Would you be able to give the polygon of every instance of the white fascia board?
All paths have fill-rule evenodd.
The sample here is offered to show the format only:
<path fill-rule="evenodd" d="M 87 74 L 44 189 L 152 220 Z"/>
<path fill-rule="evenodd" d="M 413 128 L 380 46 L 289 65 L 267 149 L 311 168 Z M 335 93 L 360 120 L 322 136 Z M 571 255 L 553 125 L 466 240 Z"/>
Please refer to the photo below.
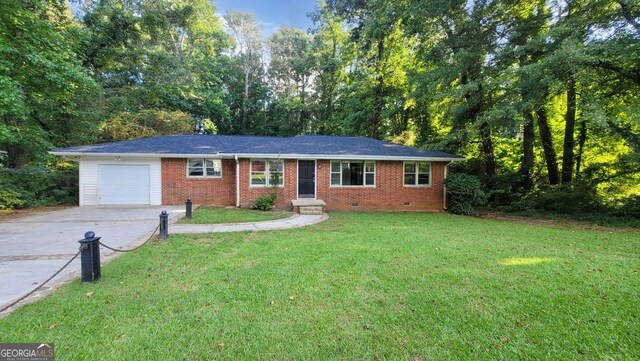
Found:
<path fill-rule="evenodd" d="M 316 159 L 335 160 L 379 160 L 412 161 L 463 161 L 467 159 L 463 158 L 429 157 L 411 157 L 363 155 L 348 155 L 304 154 L 248 154 L 236 153 L 238 154 L 224 153 L 200 154 L 174 154 L 152 153 L 106 153 L 84 152 L 59 152 L 51 151 L 50 154 L 60 156 L 106 157 L 148 158 L 193 158 L 212 157 L 228 159 L 241 158 L 263 158 L 286 159 L 305 159 L 312 160 Z"/>
<path fill-rule="evenodd" d="M 233 155 L 224 155 L 219 153 L 203 154 L 175 154 L 153 153 L 106 153 L 84 152 L 59 152 L 51 151 L 50 154 L 58 156 L 71 156 L 94 157 L 110 157 L 143 158 L 201 158 L 205 157 L 228 158 L 233 158 Z"/>

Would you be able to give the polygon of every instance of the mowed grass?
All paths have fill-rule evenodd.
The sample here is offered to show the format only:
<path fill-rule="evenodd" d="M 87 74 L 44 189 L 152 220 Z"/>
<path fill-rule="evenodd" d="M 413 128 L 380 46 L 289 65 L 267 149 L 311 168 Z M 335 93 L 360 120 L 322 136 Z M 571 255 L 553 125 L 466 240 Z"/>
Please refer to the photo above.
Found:
<path fill-rule="evenodd" d="M 332 213 L 328 221 L 311 227 L 271 232 L 171 236 L 168 242 L 149 244 L 136 253 L 125 254 L 103 268 L 103 278 L 99 283 L 83 286 L 77 281 L 36 303 L 25 306 L 0 321 L 1 342 L 55 342 L 57 360 L 98 359 L 107 360 L 300 359 L 398 359 L 403 360 L 480 359 L 595 359 L 640 360 L 640 234 L 633 231 L 603 231 L 553 227 L 439 214 L 409 213 Z"/>
<path fill-rule="evenodd" d="M 291 212 L 279 211 L 265 211 L 246 209 L 226 208 L 207 206 L 201 206 L 193 211 L 192 218 L 190 223 L 195 224 L 239 223 L 264 221 L 287 218 L 291 216 Z M 181 224 L 188 223 L 183 217 L 177 222 Z"/>

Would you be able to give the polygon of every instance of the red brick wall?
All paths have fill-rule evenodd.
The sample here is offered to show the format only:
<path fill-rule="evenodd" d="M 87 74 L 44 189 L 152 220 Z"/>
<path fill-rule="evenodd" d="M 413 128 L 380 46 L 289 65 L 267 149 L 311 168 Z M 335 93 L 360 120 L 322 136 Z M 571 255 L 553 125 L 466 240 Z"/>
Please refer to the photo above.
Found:
<path fill-rule="evenodd" d="M 428 187 L 403 187 L 403 161 L 376 161 L 376 187 L 353 186 L 349 187 L 330 187 L 330 160 L 318 160 L 316 174 L 317 199 L 327 202 L 326 210 L 396 210 L 401 211 L 424 210 L 443 210 L 443 185 L 445 162 L 432 162 L 432 185 Z M 223 160 L 223 173 L 221 179 L 203 178 L 186 178 L 186 159 L 162 159 L 162 184 L 163 204 L 182 204 L 190 193 L 193 203 L 229 206 L 235 205 L 235 160 Z M 273 190 L 272 186 L 264 187 L 250 186 L 250 159 L 240 159 L 240 207 L 249 207 L 257 198 L 271 194 Z M 275 206 L 282 209 L 291 209 L 290 201 L 297 198 L 297 160 L 288 158 L 285 163 L 284 187 L 277 188 L 279 196 Z"/>
<path fill-rule="evenodd" d="M 226 206 L 231 206 L 235 205 L 235 160 L 227 159 L 222 159 L 222 178 L 186 178 L 186 159 L 168 158 L 163 158 L 161 163 L 162 169 L 162 204 L 183 204 L 189 195 L 194 204 L 206 204 Z"/>
<path fill-rule="evenodd" d="M 250 186 L 250 159 L 240 159 L 240 193 L 241 197 L 240 202 L 241 207 L 248 207 L 257 199 L 262 196 L 270 195 L 275 189 L 271 186 Z M 278 196 L 276 203 L 276 208 L 287 209 L 291 209 L 291 200 L 297 199 L 297 160 L 293 159 L 286 159 L 284 162 L 284 187 L 277 188 Z"/>
<path fill-rule="evenodd" d="M 375 187 L 354 186 L 350 187 L 330 187 L 330 160 L 319 160 L 317 174 L 317 198 L 327 202 L 327 210 L 396 210 L 401 211 L 424 210 L 443 210 L 443 185 L 445 162 L 432 162 L 432 185 L 428 187 L 403 187 L 403 161 L 376 161 Z M 406 201 L 410 205 L 403 205 Z M 359 205 L 354 206 L 355 202 Z"/>

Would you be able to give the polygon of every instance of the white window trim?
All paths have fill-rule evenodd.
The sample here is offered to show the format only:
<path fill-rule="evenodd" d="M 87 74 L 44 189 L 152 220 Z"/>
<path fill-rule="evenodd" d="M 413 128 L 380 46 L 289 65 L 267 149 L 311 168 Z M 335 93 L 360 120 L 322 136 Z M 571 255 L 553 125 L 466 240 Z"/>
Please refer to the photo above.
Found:
<path fill-rule="evenodd" d="M 426 162 L 424 161 L 404 161 L 403 164 L 402 172 L 402 176 L 401 180 L 403 187 L 414 188 L 419 188 L 432 187 L 432 181 L 433 177 L 432 170 L 432 162 L 428 161 L 429 167 L 429 183 L 427 184 L 417 184 L 418 178 L 418 164 L 416 163 L 422 162 Z M 416 170 L 415 172 L 416 180 L 416 184 L 410 185 L 406 185 L 404 181 L 405 173 L 405 167 L 406 163 L 415 163 Z"/>
<path fill-rule="evenodd" d="M 223 166 L 222 159 L 218 158 L 197 158 L 194 157 L 190 158 L 186 158 L 186 177 L 189 178 L 202 179 L 200 178 L 214 179 L 218 179 L 222 178 L 223 168 Z M 189 160 L 193 160 L 192 159 L 202 160 L 203 162 L 203 175 L 201 176 L 193 176 L 189 174 Z M 215 161 L 217 160 L 220 161 L 220 175 L 218 176 L 212 176 L 206 175 L 206 160 L 210 160 Z"/>
<path fill-rule="evenodd" d="M 249 186 L 252 188 L 257 188 L 274 187 L 270 183 L 271 181 L 269 165 L 269 161 L 282 161 L 283 165 L 282 180 L 282 185 L 276 186 L 279 188 L 284 188 L 285 182 L 285 159 L 263 158 L 259 158 L 261 159 L 255 158 L 257 159 L 250 159 L 249 170 Z M 265 161 L 265 173 L 268 175 L 265 179 L 265 185 L 256 185 L 252 184 L 252 163 L 255 161 Z"/>
<path fill-rule="evenodd" d="M 348 160 L 343 160 L 333 159 L 335 160 L 330 160 L 329 165 L 329 187 L 332 188 L 376 188 L 377 184 L 376 180 L 377 176 L 377 165 L 375 160 L 360 160 L 356 159 Z M 374 170 L 373 175 L 374 180 L 373 185 L 366 185 L 366 174 L 370 174 L 372 172 L 365 172 L 363 169 L 363 185 L 342 185 L 342 162 L 364 162 L 362 163 L 372 162 L 374 166 Z M 331 181 L 332 169 L 332 162 L 340 162 L 341 165 L 340 170 L 340 185 L 333 185 Z"/>

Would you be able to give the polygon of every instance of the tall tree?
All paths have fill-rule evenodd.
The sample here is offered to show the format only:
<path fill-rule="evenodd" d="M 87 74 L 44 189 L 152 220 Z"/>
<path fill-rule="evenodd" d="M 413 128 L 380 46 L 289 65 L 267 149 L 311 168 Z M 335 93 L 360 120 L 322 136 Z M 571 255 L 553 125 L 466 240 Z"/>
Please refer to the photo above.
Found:
<path fill-rule="evenodd" d="M 312 48 L 314 69 L 314 91 L 312 95 L 315 100 L 314 113 L 315 131 L 321 134 L 340 134 L 344 132 L 341 115 L 344 104 L 344 98 L 343 90 L 349 85 L 349 66 L 354 63 L 356 56 L 355 44 L 349 40 L 349 33 L 344 29 L 341 19 L 331 12 L 326 5 L 321 5 L 313 15 L 315 26 Z"/>
<path fill-rule="evenodd" d="M 284 128 L 289 128 L 289 132 L 300 133 L 310 132 L 313 128 L 311 123 L 308 97 L 312 90 L 313 68 L 313 58 L 311 52 L 311 37 L 300 29 L 286 27 L 282 27 L 269 37 L 268 42 L 270 61 L 268 73 L 270 86 L 275 98 L 270 106 L 275 113 L 271 122 L 284 122 Z"/>
<path fill-rule="evenodd" d="M 369 88 L 371 100 L 371 112 L 366 111 L 361 113 L 361 116 L 355 119 L 356 127 L 364 130 L 364 134 L 374 138 L 381 139 L 384 135 L 384 112 L 386 105 L 386 99 L 392 78 L 399 75 L 399 64 L 394 64 L 392 60 L 406 43 L 403 43 L 405 39 L 400 32 L 398 14 L 394 12 L 390 3 L 383 0 L 379 0 L 367 2 L 346 0 L 332 0 L 327 2 L 330 9 L 338 16 L 345 18 L 350 25 L 351 38 L 357 44 L 358 52 L 359 71 L 355 71 L 353 75 L 362 74 L 362 81 L 359 85 Z M 357 96 L 364 93 L 358 91 L 353 94 Z M 363 104 L 361 100 L 353 104 Z"/>
<path fill-rule="evenodd" d="M 263 42 L 260 29 L 254 14 L 250 13 L 227 12 L 224 17 L 227 28 L 235 41 L 235 60 L 242 70 L 243 76 L 243 93 L 240 117 L 239 118 L 240 125 L 238 128 L 241 133 L 247 133 L 249 130 L 248 114 L 250 105 L 250 91 L 254 83 L 259 83 L 263 81 L 262 77 L 263 69 Z"/>
<path fill-rule="evenodd" d="M 221 54 L 228 46 L 228 41 L 214 7 L 206 0 L 131 1 L 117 0 L 103 0 L 85 14 L 84 21 L 90 35 L 85 44 L 85 64 L 93 70 L 97 80 L 102 84 L 105 94 L 105 100 L 101 110 L 106 122 L 139 118 L 129 113 L 141 112 L 152 109 L 159 111 L 163 109 L 188 113 L 193 119 L 192 131 L 196 131 L 203 124 L 212 120 L 219 124 L 228 118 L 229 111 L 223 100 L 225 96 L 219 75 L 224 60 Z"/>
<path fill-rule="evenodd" d="M 83 68 L 78 60 L 78 39 L 84 38 L 81 29 L 75 24 L 65 3 L 57 1 L 23 0 L 2 0 L 0 8 L 0 98 L 0 145 L 8 151 L 8 167 L 21 167 L 32 161 L 42 160 L 46 150 L 54 146 L 63 146 L 91 140 L 97 125 L 96 119 L 91 113 L 91 104 L 97 97 L 97 88 L 87 69 Z"/>

